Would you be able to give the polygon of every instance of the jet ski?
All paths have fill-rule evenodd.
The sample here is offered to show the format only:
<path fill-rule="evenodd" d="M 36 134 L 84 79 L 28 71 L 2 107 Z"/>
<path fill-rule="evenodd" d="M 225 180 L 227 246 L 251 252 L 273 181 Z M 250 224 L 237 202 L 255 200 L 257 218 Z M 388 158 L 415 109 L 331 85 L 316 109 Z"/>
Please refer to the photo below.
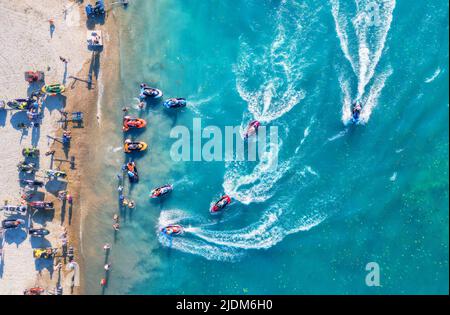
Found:
<path fill-rule="evenodd" d="M 163 234 L 169 236 L 173 236 L 180 235 L 184 233 L 184 228 L 180 225 L 169 225 L 169 226 L 162 228 L 161 231 Z"/>
<path fill-rule="evenodd" d="M 85 10 L 88 17 L 92 17 L 104 15 L 105 13 L 105 8 L 103 0 L 99 0 L 98 2 L 97 0 L 94 6 L 90 4 L 86 5 Z"/>
<path fill-rule="evenodd" d="M 171 98 L 165 101 L 164 101 L 163 105 L 167 108 L 181 108 L 186 106 L 187 104 L 186 99 L 182 98 Z"/>
<path fill-rule="evenodd" d="M 150 196 L 151 199 L 159 198 L 169 193 L 173 190 L 173 186 L 169 184 L 162 186 L 155 189 L 151 191 Z"/>
<path fill-rule="evenodd" d="M 9 101 L 6 103 L 8 107 L 12 108 L 10 109 L 21 110 L 28 110 L 33 107 L 34 100 L 33 100 L 29 98 L 25 98 L 23 99 L 16 99 Z"/>
<path fill-rule="evenodd" d="M 361 106 L 360 102 L 355 102 L 351 105 L 353 105 L 352 112 L 352 116 L 351 121 L 353 124 L 357 124 L 359 122 L 360 116 L 362 110 L 362 106 Z"/>
<path fill-rule="evenodd" d="M 244 136 L 245 139 L 249 138 L 251 136 L 256 134 L 260 125 L 260 122 L 256 120 L 254 120 L 250 122 L 247 128 L 247 130 Z"/>
<path fill-rule="evenodd" d="M 38 249 L 33 249 L 33 257 L 36 259 L 49 259 L 54 258 L 57 252 L 57 248 L 36 248 Z"/>
<path fill-rule="evenodd" d="M 25 222 L 23 219 L 7 219 L 2 221 L 1 225 L 3 229 L 14 229 L 18 228 L 22 225 L 26 223 Z"/>
<path fill-rule="evenodd" d="M 45 170 L 45 174 L 50 178 L 55 178 L 53 179 L 60 178 L 66 178 L 67 176 L 68 175 L 64 172 L 56 170 Z"/>
<path fill-rule="evenodd" d="M 51 96 L 55 96 L 55 95 L 63 93 L 65 90 L 65 86 L 62 84 L 51 84 L 49 85 L 44 85 L 41 90 L 44 93 Z"/>
<path fill-rule="evenodd" d="M 38 157 L 40 152 L 38 148 L 34 148 L 34 147 L 32 148 L 25 148 L 22 150 L 22 154 L 26 157 Z"/>
<path fill-rule="evenodd" d="M 32 288 L 24 290 L 24 295 L 43 295 L 41 294 L 45 293 L 45 289 L 39 287 L 35 287 L 33 288 Z"/>
<path fill-rule="evenodd" d="M 141 87 L 140 99 L 142 100 L 147 98 L 156 99 L 160 98 L 163 96 L 163 92 L 161 90 L 154 88 L 150 87 L 146 84 L 142 83 L 140 87 Z"/>
<path fill-rule="evenodd" d="M 44 182 L 36 180 L 31 180 L 24 179 L 20 180 L 20 183 L 27 186 L 32 187 L 42 187 L 44 186 Z"/>
<path fill-rule="evenodd" d="M 130 161 L 125 165 L 125 169 L 127 173 L 129 180 L 132 183 L 137 182 L 139 179 L 139 177 L 137 169 L 136 164 L 134 161 Z"/>
<path fill-rule="evenodd" d="M 32 209 L 39 210 L 50 210 L 54 209 L 54 204 L 53 202 L 37 201 L 32 201 L 34 202 L 30 202 L 29 205 Z"/>
<path fill-rule="evenodd" d="M 24 161 L 21 162 L 17 164 L 17 169 L 18 167 L 19 172 L 33 173 L 38 170 L 34 167 L 37 166 L 33 163 L 27 163 Z"/>
<path fill-rule="evenodd" d="M 139 152 L 144 151 L 146 150 L 148 146 L 145 142 L 139 141 L 133 141 L 129 139 L 127 139 L 124 144 L 124 152 L 126 153 Z"/>
<path fill-rule="evenodd" d="M 130 116 L 125 116 L 123 120 L 123 131 L 127 131 L 130 129 L 140 129 L 146 127 L 146 122 L 144 119 L 132 117 Z"/>
<path fill-rule="evenodd" d="M 42 237 L 50 234 L 50 231 L 44 228 L 32 229 L 34 228 L 30 229 L 29 230 L 29 235 L 37 237 Z"/>
<path fill-rule="evenodd" d="M 25 205 L 16 205 L 18 206 L 12 205 L 3 205 L 0 209 L 6 213 L 13 214 L 18 214 L 25 215 L 28 209 L 29 208 Z"/>
<path fill-rule="evenodd" d="M 221 211 L 229 204 L 231 203 L 231 199 L 228 195 L 224 195 L 211 207 L 210 212 L 213 214 L 219 213 Z"/>

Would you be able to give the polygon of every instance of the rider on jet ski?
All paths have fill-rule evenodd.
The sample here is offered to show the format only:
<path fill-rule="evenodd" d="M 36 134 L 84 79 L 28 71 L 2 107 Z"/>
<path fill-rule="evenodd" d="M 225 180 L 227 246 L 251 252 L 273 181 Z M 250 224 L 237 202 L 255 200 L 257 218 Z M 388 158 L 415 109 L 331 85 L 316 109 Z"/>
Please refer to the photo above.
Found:
<path fill-rule="evenodd" d="M 161 231 L 164 234 L 168 236 L 177 235 L 181 235 L 184 231 L 183 227 L 180 225 L 169 225 L 169 226 L 162 228 Z"/>
<path fill-rule="evenodd" d="M 146 84 L 142 82 L 140 86 L 141 90 L 140 98 L 143 99 L 147 97 L 154 98 L 158 98 L 162 96 L 163 95 L 162 91 L 159 90 L 155 88 L 150 87 Z"/>
<path fill-rule="evenodd" d="M 247 130 L 244 137 L 246 139 L 251 136 L 257 133 L 258 129 L 260 125 L 260 122 L 256 120 L 254 120 L 250 122 L 247 128 Z"/>
<path fill-rule="evenodd" d="M 231 198 L 227 195 L 223 195 L 220 200 L 216 202 L 210 210 L 210 212 L 214 214 L 219 212 L 224 209 L 227 205 L 231 203 Z"/>
<path fill-rule="evenodd" d="M 157 188 L 152 191 L 150 197 L 153 198 L 158 198 L 163 196 L 167 194 L 173 190 L 173 186 L 169 184 L 162 186 Z"/>
<path fill-rule="evenodd" d="M 359 101 L 354 101 L 352 105 L 353 105 L 352 112 L 352 121 L 355 123 L 359 121 L 359 119 L 362 109 L 361 105 Z"/>
<path fill-rule="evenodd" d="M 187 103 L 185 98 L 171 98 L 167 100 L 162 104 L 167 108 L 178 108 L 185 107 Z"/>

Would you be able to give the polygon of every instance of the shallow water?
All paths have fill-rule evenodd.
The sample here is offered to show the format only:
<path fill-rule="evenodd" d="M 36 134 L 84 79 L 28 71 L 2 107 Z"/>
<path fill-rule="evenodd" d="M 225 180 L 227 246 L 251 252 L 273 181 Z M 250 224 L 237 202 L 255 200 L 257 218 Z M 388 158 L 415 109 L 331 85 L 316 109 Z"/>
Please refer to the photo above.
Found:
<path fill-rule="evenodd" d="M 388 1 L 261 1 L 137 0 L 121 14 L 121 91 L 110 91 L 106 83 L 101 109 L 105 149 L 97 149 L 94 160 L 105 172 L 91 188 L 100 198 L 87 217 L 83 229 L 83 244 L 88 272 L 86 293 L 100 293 L 99 280 L 102 276 L 103 256 L 98 254 L 104 241 L 114 244 L 109 259 L 113 266 L 105 294 L 190 294 L 423 293 L 448 293 L 448 3 L 440 0 L 424 2 Z M 170 149 L 175 140 L 169 137 L 171 128 L 180 124 L 192 130 L 193 118 L 201 118 L 202 126 L 245 126 L 251 119 L 258 119 L 266 126 L 278 126 L 280 147 L 257 162 L 175 162 L 170 157 Z M 122 151 L 121 108 L 131 103 L 133 113 L 147 119 L 148 128 L 131 136 L 149 143 L 149 151 L 136 157 L 141 179 L 140 184 L 125 188 L 126 194 L 138 202 L 135 210 L 122 212 L 122 227 L 115 240 L 111 226 L 113 213 L 117 211 L 116 175 L 127 158 Z M 189 107 L 180 111 L 168 111 L 158 103 L 139 113 L 136 99 L 141 81 L 164 90 L 166 97 L 187 97 Z M 225 191 L 234 202 L 222 216 L 210 217 L 209 205 Z M 363 102 L 362 123 L 356 126 L 345 126 L 351 101 L 356 98 Z M 366 264 L 373 261 L 381 267 L 381 287 L 365 286 Z M 166 183 L 174 183 L 174 192 L 162 201 L 149 201 L 148 194 L 151 189 Z M 177 222 L 186 227 L 185 235 L 169 240 L 159 234 L 159 227 Z M 365 18 L 373 9 L 373 2 L 381 19 L 369 24 Z M 274 160 L 278 152 L 278 165 Z"/>

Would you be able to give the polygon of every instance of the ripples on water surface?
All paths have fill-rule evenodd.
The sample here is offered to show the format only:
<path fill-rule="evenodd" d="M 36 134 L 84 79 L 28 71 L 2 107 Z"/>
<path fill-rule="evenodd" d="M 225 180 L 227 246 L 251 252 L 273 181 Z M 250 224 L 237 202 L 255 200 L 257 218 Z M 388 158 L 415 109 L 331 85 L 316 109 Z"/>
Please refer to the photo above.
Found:
<path fill-rule="evenodd" d="M 175 113 L 154 105 L 141 115 L 149 121 L 147 130 L 134 136 L 149 143 L 149 152 L 137 158 L 142 181 L 129 192 L 139 204 L 132 214 L 122 214 L 122 228 L 110 254 L 113 268 L 107 293 L 215 293 L 448 293 L 448 197 L 448 3 L 444 1 L 285 1 L 135 1 L 121 16 L 121 91 L 110 91 L 106 85 L 102 116 L 108 146 L 96 154 L 104 170 L 105 189 L 96 188 L 102 196 L 102 206 L 94 206 L 84 225 L 84 247 L 90 276 L 87 282 L 88 293 L 99 293 L 98 279 L 102 273 L 103 257 L 97 255 L 104 241 L 113 242 L 110 221 L 115 208 L 115 174 L 125 160 L 119 147 L 122 141 L 120 108 L 127 103 L 136 107 L 139 82 L 147 82 L 162 89 L 167 96 L 188 98 L 188 108 Z M 168 152 L 174 140 L 169 138 L 170 129 L 177 124 L 191 128 L 194 117 L 202 118 L 202 125 L 245 126 L 254 118 L 266 125 L 279 127 L 280 145 L 276 152 L 269 150 L 260 162 L 172 162 Z M 382 288 L 369 288 L 364 285 L 365 265 L 372 260 L 378 262 L 382 270 Z M 208 205 L 224 192 L 234 198 L 231 207 L 221 217 L 210 217 Z M 174 183 L 174 192 L 164 202 L 149 202 L 149 189 L 166 183 Z M 352 99 L 360 99 L 364 106 L 361 125 L 346 127 Z M 160 226 L 177 222 L 186 227 L 186 235 L 169 240 L 157 232 Z M 366 15 L 376 9 L 381 19 L 374 25 L 366 20 Z M 274 157 L 278 154 L 278 164 L 274 168 Z"/>

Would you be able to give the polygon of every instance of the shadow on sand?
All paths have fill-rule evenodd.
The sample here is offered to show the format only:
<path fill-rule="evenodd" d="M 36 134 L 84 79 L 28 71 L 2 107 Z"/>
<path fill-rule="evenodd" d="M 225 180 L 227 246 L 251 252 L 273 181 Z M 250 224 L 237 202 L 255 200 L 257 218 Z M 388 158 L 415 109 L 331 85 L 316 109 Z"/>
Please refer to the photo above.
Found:
<path fill-rule="evenodd" d="M 23 229 L 16 228 L 18 229 L 10 229 L 4 232 L 4 238 L 6 243 L 9 244 L 16 244 L 17 247 L 26 240 L 27 236 L 27 232 Z"/>
<path fill-rule="evenodd" d="M 7 111 L 3 109 L 0 109 L 0 127 L 6 126 L 5 125 L 6 123 Z"/>
<path fill-rule="evenodd" d="M 49 270 L 50 278 L 54 277 L 53 276 L 54 270 L 53 259 L 35 259 L 35 269 L 39 272 L 40 272 L 45 269 Z M 50 242 L 47 239 L 38 237 L 30 237 L 30 242 L 33 249 L 42 248 L 47 248 L 52 247 Z"/>
<path fill-rule="evenodd" d="M 96 16 L 92 16 L 86 19 L 86 26 L 88 30 L 94 30 L 97 24 L 100 25 L 104 25 L 105 23 L 106 18 L 106 14 L 102 14 L 104 15 Z"/>
<path fill-rule="evenodd" d="M 100 53 L 98 52 L 93 51 L 92 54 L 91 61 L 88 74 L 88 89 L 91 89 L 92 87 L 92 83 L 94 76 L 96 81 L 98 78 L 99 73 L 100 69 Z"/>

